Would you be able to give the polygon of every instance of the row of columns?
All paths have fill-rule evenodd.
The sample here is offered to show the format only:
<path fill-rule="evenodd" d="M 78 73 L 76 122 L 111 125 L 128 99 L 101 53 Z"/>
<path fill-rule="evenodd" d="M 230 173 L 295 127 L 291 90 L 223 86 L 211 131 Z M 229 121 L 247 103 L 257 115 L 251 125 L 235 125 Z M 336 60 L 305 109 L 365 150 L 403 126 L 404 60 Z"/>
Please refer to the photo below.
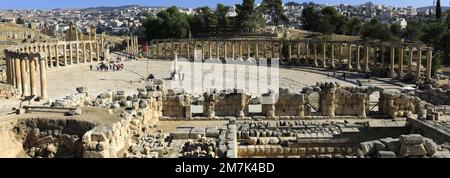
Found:
<path fill-rule="evenodd" d="M 73 64 L 78 64 L 97 61 L 100 61 L 100 50 L 104 51 L 104 45 L 96 41 L 77 41 L 75 42 L 66 42 L 34 44 L 16 47 L 13 49 L 5 49 L 6 66 L 7 76 L 7 82 L 15 87 L 22 96 L 36 96 L 37 92 L 36 79 L 36 71 L 40 71 L 41 91 L 41 98 L 45 100 L 47 99 L 46 80 L 46 69 L 72 65 Z"/>
<path fill-rule="evenodd" d="M 126 49 L 126 53 L 135 55 L 139 53 L 138 42 L 138 36 L 133 36 L 132 34 L 129 38 L 128 36 L 126 40 L 127 45 Z"/>
<path fill-rule="evenodd" d="M 320 67 L 326 68 L 329 62 L 331 64 L 330 68 L 335 68 L 336 61 L 335 50 L 336 45 L 340 47 L 340 55 L 339 62 L 347 66 L 346 70 L 353 70 L 365 72 L 371 72 L 371 67 L 369 66 L 379 67 L 383 70 L 386 65 L 385 62 L 385 56 L 386 46 L 375 46 L 355 44 L 345 44 L 323 43 L 322 50 L 322 66 Z M 429 79 L 432 77 L 431 74 L 432 67 L 433 49 L 429 47 L 425 48 L 418 46 L 419 47 L 390 46 L 389 76 L 393 78 L 403 78 L 405 74 L 404 60 L 405 48 L 409 50 L 407 64 L 408 65 L 406 69 L 408 74 L 413 74 L 413 70 L 412 65 L 415 51 L 417 51 L 417 64 L 415 76 L 418 81 L 421 77 L 421 61 L 423 57 L 422 55 L 423 51 L 427 52 L 426 60 L 427 59 L 425 76 Z M 298 42 L 297 59 L 304 58 L 308 59 L 308 55 L 310 52 L 308 48 L 308 44 L 304 44 L 306 55 L 301 57 L 301 44 Z M 318 53 L 317 44 L 313 44 L 314 49 L 313 54 L 314 52 L 313 65 L 317 67 L 319 58 L 317 54 Z M 288 60 L 290 63 L 293 59 L 292 50 L 292 44 L 289 44 Z M 398 69 L 396 69 L 395 60 L 397 51 L 398 62 L 397 63 Z M 327 56 L 327 49 L 330 49 L 329 56 Z M 347 50 L 347 54 L 344 56 L 344 50 Z M 373 57 L 371 57 L 371 51 L 373 51 Z M 364 60 L 361 62 L 361 54 Z M 355 57 L 353 57 L 353 53 L 356 53 Z M 363 48 L 363 54 L 360 53 Z M 354 58 L 356 62 L 353 62 Z M 346 63 L 342 62 L 346 60 Z M 379 63 L 381 60 L 381 66 Z"/>
<path fill-rule="evenodd" d="M 33 44 L 26 46 L 22 46 L 16 49 L 17 52 L 28 53 L 41 53 L 45 59 L 45 63 L 47 68 L 51 68 L 70 65 L 75 64 L 90 62 L 99 62 L 101 52 L 104 46 L 100 42 L 94 41 L 79 41 L 75 42 L 62 42 L 46 44 Z"/>
<path fill-rule="evenodd" d="M 153 58 L 162 58 L 173 57 L 176 55 L 180 57 L 184 57 L 188 59 L 192 59 L 195 50 L 201 50 L 202 52 L 203 59 L 220 58 L 253 58 L 257 59 L 262 58 L 280 58 L 281 55 L 282 43 L 277 41 L 268 41 L 264 42 L 243 40 L 241 41 L 176 41 L 155 41 L 151 43 L 150 48 L 150 53 Z"/>
<path fill-rule="evenodd" d="M 37 90 L 36 71 L 40 71 L 40 95 L 41 99 L 46 100 L 48 99 L 47 91 L 46 66 L 45 61 L 45 57 L 38 53 L 20 53 L 7 51 L 5 54 L 7 66 L 7 82 L 15 87 L 21 96 L 37 96 Z"/>
<path fill-rule="evenodd" d="M 421 77 L 421 63 L 423 52 L 426 52 L 426 65 L 425 78 L 431 78 L 432 62 L 432 48 L 419 46 L 405 45 L 377 44 L 342 42 L 334 42 L 290 41 L 287 44 L 287 62 L 292 64 L 294 60 L 304 59 L 316 67 L 333 68 L 343 68 L 347 70 L 358 71 L 367 73 L 380 68 L 383 72 L 388 65 L 388 75 L 393 78 L 403 78 L 405 75 L 405 52 L 408 51 L 408 56 L 406 72 L 413 76 L 413 69 L 412 65 L 414 56 L 416 56 L 417 65 L 415 76 L 418 81 Z M 207 41 L 197 40 L 182 40 L 178 41 L 168 40 L 160 40 L 151 42 L 150 49 L 151 57 L 156 58 L 162 58 L 173 57 L 176 55 L 191 59 L 195 50 L 199 49 L 203 51 L 202 55 L 203 59 L 212 58 L 253 58 L 257 59 L 261 58 L 280 58 L 282 53 L 283 44 L 287 42 L 279 41 L 251 41 L 247 40 L 235 41 L 223 41 L 213 40 Z M 390 51 L 389 60 L 387 64 L 385 58 L 386 50 Z M 244 57 L 244 50 L 246 54 Z M 339 63 L 340 67 L 337 67 Z"/>

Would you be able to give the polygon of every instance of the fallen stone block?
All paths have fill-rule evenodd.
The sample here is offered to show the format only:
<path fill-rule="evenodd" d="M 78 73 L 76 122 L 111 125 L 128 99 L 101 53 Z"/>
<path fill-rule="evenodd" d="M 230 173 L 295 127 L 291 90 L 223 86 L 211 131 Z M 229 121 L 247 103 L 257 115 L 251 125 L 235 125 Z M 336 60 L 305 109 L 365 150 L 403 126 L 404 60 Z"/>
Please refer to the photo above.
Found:
<path fill-rule="evenodd" d="M 401 145 L 400 151 L 400 155 L 405 156 L 403 157 L 414 156 L 423 156 L 427 155 L 427 152 L 423 144 L 417 144 L 415 145 Z"/>
<path fill-rule="evenodd" d="M 383 139 L 380 139 L 381 142 L 385 145 L 386 145 L 388 151 L 392 151 L 396 153 L 398 153 L 400 150 L 400 143 L 399 139 L 387 138 Z"/>
<path fill-rule="evenodd" d="M 392 151 L 379 151 L 377 155 L 377 158 L 396 158 L 396 154 Z"/>
<path fill-rule="evenodd" d="M 416 134 L 411 134 L 413 135 L 401 135 L 399 139 L 401 144 L 410 145 L 423 144 L 425 141 L 424 137 L 420 135 Z"/>

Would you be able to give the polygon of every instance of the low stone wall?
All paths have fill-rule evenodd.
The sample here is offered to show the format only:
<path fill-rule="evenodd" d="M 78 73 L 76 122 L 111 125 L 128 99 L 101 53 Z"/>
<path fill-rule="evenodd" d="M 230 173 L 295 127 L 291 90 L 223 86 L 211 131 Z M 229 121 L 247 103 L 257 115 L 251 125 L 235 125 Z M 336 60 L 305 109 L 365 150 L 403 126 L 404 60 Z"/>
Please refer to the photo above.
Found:
<path fill-rule="evenodd" d="M 431 88 L 426 90 L 420 91 L 416 91 L 415 94 L 421 99 L 434 105 L 450 105 L 450 90 L 444 90 L 441 88 Z"/>
<path fill-rule="evenodd" d="M 380 94 L 379 107 L 379 111 L 383 114 L 387 115 L 391 118 L 404 117 L 412 117 L 412 114 L 419 114 L 419 118 L 423 116 L 425 111 L 424 110 L 429 104 L 423 101 L 419 98 L 417 97 L 404 94 L 388 92 L 383 92 L 381 93 Z"/>
<path fill-rule="evenodd" d="M 122 157 L 126 155 L 117 155 L 121 150 L 132 144 L 132 138 L 138 137 L 145 134 L 149 126 L 156 125 L 161 114 L 161 102 L 156 98 L 147 99 L 148 103 L 147 107 L 134 110 L 126 110 L 123 114 L 124 119 L 119 122 L 115 123 L 110 127 L 97 127 L 87 133 L 83 137 L 83 146 L 84 150 L 83 157 L 88 158 L 111 158 Z"/>

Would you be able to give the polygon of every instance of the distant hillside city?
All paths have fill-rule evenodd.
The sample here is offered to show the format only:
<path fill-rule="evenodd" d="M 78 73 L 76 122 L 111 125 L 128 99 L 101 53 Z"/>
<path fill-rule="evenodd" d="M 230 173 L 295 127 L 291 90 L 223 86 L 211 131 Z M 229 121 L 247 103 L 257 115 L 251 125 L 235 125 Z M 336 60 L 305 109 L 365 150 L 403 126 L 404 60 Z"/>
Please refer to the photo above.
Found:
<path fill-rule="evenodd" d="M 81 9 L 54 9 L 50 10 L 28 9 L 12 9 L 0 10 L 0 21 L 5 22 L 18 23 L 30 28 L 38 30 L 50 36 L 63 36 L 68 29 L 71 22 L 75 22 L 79 30 L 89 33 L 89 27 L 93 25 L 97 26 L 97 33 L 101 33 L 105 32 L 112 35 L 121 35 L 128 34 L 139 31 L 148 16 L 154 16 L 159 12 L 168 8 L 168 7 L 129 5 L 118 7 L 96 7 Z M 435 6 L 422 7 L 418 8 L 410 6 L 406 7 L 398 7 L 388 6 L 369 2 L 361 5 L 352 5 L 340 4 L 334 6 L 340 14 L 350 17 L 360 17 L 363 21 L 367 22 L 376 17 L 383 23 L 390 24 L 397 23 L 404 29 L 408 24 L 408 21 L 418 21 L 421 19 L 431 18 L 435 12 Z M 303 24 L 301 20 L 303 10 L 307 7 L 312 6 L 317 9 L 321 9 L 328 6 L 323 4 L 287 2 L 283 6 L 285 13 L 289 19 L 289 23 L 281 26 L 289 28 L 298 29 L 302 28 Z M 228 7 L 227 17 L 237 17 L 236 6 Z M 181 12 L 187 14 L 195 14 L 197 9 L 178 7 Z M 271 21 L 270 16 L 264 16 L 267 22 Z M 444 12 L 450 8 L 446 6 L 441 8 Z"/>

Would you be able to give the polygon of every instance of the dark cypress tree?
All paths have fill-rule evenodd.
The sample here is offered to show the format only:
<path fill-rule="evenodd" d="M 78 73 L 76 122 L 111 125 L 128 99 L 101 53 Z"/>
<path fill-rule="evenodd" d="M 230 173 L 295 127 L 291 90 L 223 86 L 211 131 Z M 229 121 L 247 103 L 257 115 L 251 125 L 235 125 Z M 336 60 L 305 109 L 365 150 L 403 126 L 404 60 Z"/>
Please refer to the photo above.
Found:
<path fill-rule="evenodd" d="M 436 9 L 436 17 L 438 20 L 442 20 L 442 12 L 440 0 L 437 0 Z"/>

